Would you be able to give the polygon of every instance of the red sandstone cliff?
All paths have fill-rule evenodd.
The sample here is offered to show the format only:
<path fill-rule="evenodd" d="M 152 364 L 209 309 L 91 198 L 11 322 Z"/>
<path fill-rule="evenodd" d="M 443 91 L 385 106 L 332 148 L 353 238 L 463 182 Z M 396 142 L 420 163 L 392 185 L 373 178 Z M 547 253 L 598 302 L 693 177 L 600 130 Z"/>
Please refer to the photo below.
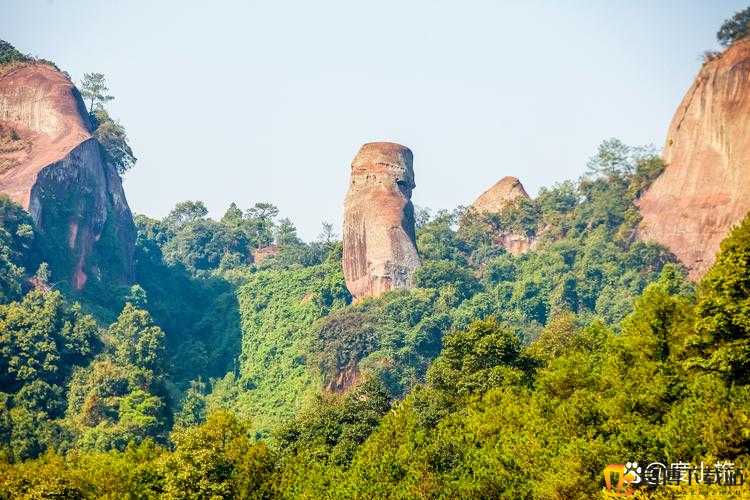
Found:
<path fill-rule="evenodd" d="M 477 198 L 472 207 L 477 213 L 484 214 L 500 213 L 504 209 L 520 199 L 530 199 L 528 194 L 517 177 L 507 176 L 501 179 Z M 510 253 L 514 255 L 519 255 L 535 247 L 536 243 L 535 239 L 524 234 L 519 234 L 507 231 L 501 231 L 493 236 L 496 243 L 503 247 Z"/>
<path fill-rule="evenodd" d="M 750 209 L 750 40 L 743 40 L 734 44 L 718 57 L 704 64 L 676 112 L 669 129 L 663 155 L 667 167 L 638 202 L 643 219 L 639 231 L 640 238 L 660 243 L 670 249 L 689 269 L 691 278 L 699 278 L 713 262 L 721 241 L 733 225 L 742 219 Z"/>
<path fill-rule="evenodd" d="M 411 151 L 403 146 L 391 143 L 371 143 L 363 145 L 351 166 L 351 181 L 346 197 L 343 230 L 343 268 L 347 286 L 354 299 L 378 295 L 391 289 L 411 287 L 414 272 L 420 263 L 415 244 L 414 210 L 410 198 L 415 185 Z"/>
<path fill-rule="evenodd" d="M 92 277 L 99 279 L 104 276 L 125 283 L 132 279 L 135 229 L 118 173 L 103 161 L 98 142 L 91 136 L 91 124 L 79 93 L 67 77 L 49 65 L 29 62 L 0 74 L 0 129 L 12 132 L 11 146 L 0 149 L 0 190 L 29 211 L 37 226 L 58 258 L 52 260 L 53 271 L 70 277 L 73 287 L 80 290 Z"/>

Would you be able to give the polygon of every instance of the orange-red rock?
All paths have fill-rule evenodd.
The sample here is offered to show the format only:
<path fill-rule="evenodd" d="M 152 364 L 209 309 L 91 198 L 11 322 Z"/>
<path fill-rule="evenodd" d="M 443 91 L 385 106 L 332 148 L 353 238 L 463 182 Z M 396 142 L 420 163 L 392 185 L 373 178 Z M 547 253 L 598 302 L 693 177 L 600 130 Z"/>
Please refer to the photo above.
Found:
<path fill-rule="evenodd" d="M 530 197 L 517 177 L 507 176 L 501 179 L 494 185 L 479 196 L 472 206 L 478 213 L 498 213 L 517 199 L 522 198 L 528 199 Z"/>
<path fill-rule="evenodd" d="M 280 252 L 279 246 L 272 244 L 265 246 L 252 250 L 253 262 L 258 265 L 268 258 L 278 256 Z"/>
<path fill-rule="evenodd" d="M 29 211 L 39 230 L 54 248 L 58 262 L 52 262 L 53 272 L 60 273 L 71 279 L 74 288 L 81 289 L 92 276 L 97 279 L 104 276 L 124 283 L 132 279 L 135 229 L 118 173 L 103 161 L 98 143 L 91 135 L 91 124 L 79 93 L 68 77 L 49 65 L 38 63 L 27 63 L 6 71 L 0 75 L 0 128 L 11 131 L 22 147 L 3 149 L 0 153 L 0 190 Z"/>
<path fill-rule="evenodd" d="M 414 209 L 411 200 L 411 192 L 415 188 L 412 152 L 406 147 L 392 143 L 382 142 L 365 144 L 354 159 L 351 168 L 351 180 L 345 202 L 343 233 L 343 269 L 348 289 L 355 299 L 378 295 L 395 288 L 408 288 L 412 286 L 413 274 L 420 263 L 415 244 Z"/>
<path fill-rule="evenodd" d="M 670 125 L 663 154 L 666 168 L 638 202 L 643 219 L 638 232 L 641 238 L 662 244 L 671 250 L 689 270 L 690 276 L 695 279 L 701 276 L 713 263 L 721 241 L 733 225 L 740 221 L 750 210 L 750 40 L 744 40 L 734 44 L 718 57 L 704 64 L 677 110 Z"/>
<path fill-rule="evenodd" d="M 530 199 L 528 194 L 517 177 L 507 176 L 501 179 L 477 198 L 472 207 L 477 213 L 484 214 L 500 213 L 504 209 L 520 199 Z M 525 234 L 519 234 L 511 232 L 501 231 L 493 236 L 495 243 L 503 247 L 513 255 L 519 255 L 536 247 L 536 239 Z"/>

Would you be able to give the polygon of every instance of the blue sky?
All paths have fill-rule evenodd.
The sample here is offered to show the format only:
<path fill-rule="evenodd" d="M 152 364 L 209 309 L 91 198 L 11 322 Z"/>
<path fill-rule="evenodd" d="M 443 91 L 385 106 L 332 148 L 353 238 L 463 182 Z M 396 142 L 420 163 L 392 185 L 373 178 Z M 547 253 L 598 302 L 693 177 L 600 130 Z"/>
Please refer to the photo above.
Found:
<path fill-rule="evenodd" d="M 53 60 L 78 82 L 84 72 L 105 72 L 116 100 L 110 104 L 111 113 L 125 125 L 139 162 L 125 178 L 127 197 L 134 212 L 163 217 L 178 200 L 201 199 L 217 217 L 235 200 L 243 209 L 259 201 L 270 201 L 295 222 L 305 240 L 316 238 L 323 219 L 339 225 L 351 160 L 363 142 L 389 140 L 408 145 L 414 152 L 416 183 L 413 199 L 419 207 L 449 208 L 468 203 L 502 176 L 517 175 L 531 194 L 546 185 L 580 176 L 600 140 L 614 136 L 630 144 L 662 144 L 671 116 L 701 64 L 702 52 L 716 47 L 715 33 L 722 21 L 748 4 L 736 1 L 508 1 L 250 2 L 1 0 L 0 36 L 24 52 Z"/>

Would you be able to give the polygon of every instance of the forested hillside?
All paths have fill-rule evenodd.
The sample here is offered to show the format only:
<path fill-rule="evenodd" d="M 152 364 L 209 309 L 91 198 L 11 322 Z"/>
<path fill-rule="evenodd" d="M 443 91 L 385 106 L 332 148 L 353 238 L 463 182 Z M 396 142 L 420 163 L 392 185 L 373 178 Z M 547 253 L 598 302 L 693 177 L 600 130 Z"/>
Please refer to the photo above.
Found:
<path fill-rule="evenodd" d="M 418 214 L 417 245 L 423 262 L 416 275 L 416 287 L 352 303 L 341 274 L 340 247 L 326 226 L 319 241 L 306 245 L 272 205 L 258 204 L 243 211 L 233 205 L 219 221 L 211 220 L 201 202 L 180 203 L 163 221 L 137 216 L 136 285 L 96 301 L 55 291 L 42 265 L 32 278 L 26 270 L 40 265 L 33 228 L 20 208 L 3 201 L 4 305 L 0 306 L 4 392 L 2 401 L 3 491 L 12 496 L 42 492 L 117 497 L 128 491 L 159 495 L 319 496 L 454 496 L 484 498 L 501 492 L 512 497 L 589 496 L 600 488 L 598 477 L 606 464 L 633 458 L 697 460 L 746 459 L 748 406 L 745 307 L 750 291 L 750 221 L 725 242 L 718 263 L 695 290 L 669 252 L 633 238 L 639 219 L 632 203 L 663 167 L 657 157 L 614 141 L 604 141 L 583 178 L 544 189 L 534 200 L 520 200 L 497 215 L 480 215 L 470 209 Z M 502 230 L 522 231 L 539 241 L 534 250 L 513 257 L 492 239 Z M 252 251 L 274 245 L 271 255 L 255 263 Z"/>
<path fill-rule="evenodd" d="M 103 74 L 85 74 L 80 93 L 67 74 L 0 41 L 0 78 L 22 69 L 32 75 L 43 65 L 46 76 L 65 90 L 65 111 L 73 102 L 83 141 L 47 165 L 31 160 L 44 133 L 0 123 L 0 153 L 28 152 L 29 158 L 0 164 L 0 176 L 24 164 L 39 175 L 22 191 L 36 197 L 44 173 L 90 169 L 94 180 L 64 200 L 40 197 L 45 208 L 0 194 L 0 498 L 612 498 L 603 488 L 605 466 L 637 462 L 729 464 L 746 471 L 750 464 L 750 214 L 732 228 L 714 262 L 701 279 L 664 246 L 643 238 L 644 222 L 638 203 L 668 168 L 653 147 L 631 147 L 614 138 L 602 141 L 579 178 L 543 188 L 532 199 L 514 178 L 517 193 L 491 211 L 471 206 L 435 211 L 410 205 L 414 183 L 410 149 L 387 142 L 365 146 L 367 161 L 398 177 L 388 186 L 397 196 L 396 225 L 411 224 L 396 243 L 410 246 L 408 277 L 392 287 L 380 283 L 351 292 L 345 261 L 347 239 L 324 221 L 318 239 L 306 243 L 270 200 L 232 205 L 216 220 L 200 200 L 179 202 L 165 218 L 131 215 L 119 178 L 137 162 L 123 127 L 105 108 L 110 99 Z M 637 498 L 750 498 L 750 486 L 701 484 L 638 489 Z M 403 162 L 391 165 L 376 155 L 378 148 L 396 150 Z M 49 192 L 68 193 L 57 176 L 49 174 Z M 7 91 L 19 109 L 28 102 Z M 509 249 L 509 235 L 525 244 Z"/>

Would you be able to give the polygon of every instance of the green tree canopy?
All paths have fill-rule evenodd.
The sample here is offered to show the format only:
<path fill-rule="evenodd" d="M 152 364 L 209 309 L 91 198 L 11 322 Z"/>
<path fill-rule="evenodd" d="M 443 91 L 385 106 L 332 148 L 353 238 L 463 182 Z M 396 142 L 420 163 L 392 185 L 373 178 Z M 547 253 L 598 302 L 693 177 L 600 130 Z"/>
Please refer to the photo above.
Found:
<path fill-rule="evenodd" d="M 102 148 L 104 155 L 105 161 L 115 169 L 118 173 L 122 175 L 133 167 L 137 160 L 128 142 L 128 138 L 124 127 L 117 121 L 112 119 L 103 107 L 98 107 L 91 113 L 96 123 L 94 136 L 98 141 Z"/>
<path fill-rule="evenodd" d="M 95 72 L 93 73 L 85 73 L 81 82 L 81 94 L 88 102 L 88 106 L 89 112 L 94 113 L 95 111 L 103 108 L 104 104 L 114 99 L 114 96 L 108 94 L 109 90 L 106 83 L 106 78 L 104 74 Z"/>
<path fill-rule="evenodd" d="M 734 14 L 734 16 L 724 21 L 717 33 L 717 39 L 721 45 L 726 47 L 739 40 L 745 37 L 750 29 L 750 7 L 745 9 Z"/>
<path fill-rule="evenodd" d="M 730 381 L 745 384 L 750 383 L 750 215 L 721 243 L 721 250 L 715 262 L 700 284 L 697 311 L 696 330 L 699 336 L 694 346 L 700 351 L 700 357 L 694 362 L 698 366 L 719 373 Z"/>

